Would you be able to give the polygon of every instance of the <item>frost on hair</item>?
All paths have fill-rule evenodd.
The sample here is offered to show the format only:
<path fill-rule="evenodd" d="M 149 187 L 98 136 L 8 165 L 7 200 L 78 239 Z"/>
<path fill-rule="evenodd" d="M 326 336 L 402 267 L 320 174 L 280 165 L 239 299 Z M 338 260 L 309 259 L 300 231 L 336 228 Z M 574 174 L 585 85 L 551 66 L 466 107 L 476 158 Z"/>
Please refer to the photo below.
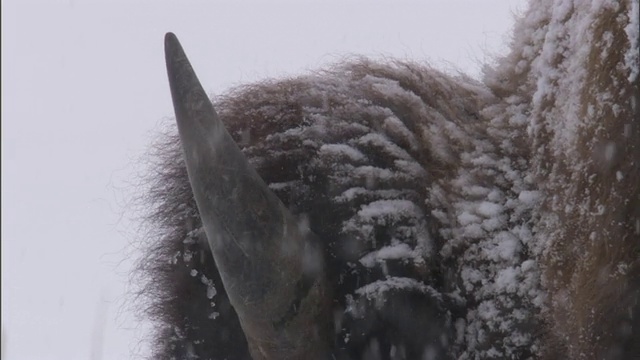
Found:
<path fill-rule="evenodd" d="M 414 63 L 357 59 L 309 75 L 242 86 L 214 100 L 214 107 L 243 152 L 273 192 L 323 240 L 325 272 L 331 285 L 335 329 L 334 354 L 338 359 L 421 359 L 426 357 L 466 359 L 590 358 L 627 359 L 640 353 L 640 153 L 638 50 L 638 1 L 574 1 L 532 1 L 515 28 L 510 52 L 486 70 L 482 82 L 448 74 Z M 154 359 L 250 359 L 246 341 L 211 255 L 191 191 L 177 135 L 171 130 L 157 145 L 157 161 L 147 195 L 149 244 L 139 266 L 146 313 L 155 321 Z"/>

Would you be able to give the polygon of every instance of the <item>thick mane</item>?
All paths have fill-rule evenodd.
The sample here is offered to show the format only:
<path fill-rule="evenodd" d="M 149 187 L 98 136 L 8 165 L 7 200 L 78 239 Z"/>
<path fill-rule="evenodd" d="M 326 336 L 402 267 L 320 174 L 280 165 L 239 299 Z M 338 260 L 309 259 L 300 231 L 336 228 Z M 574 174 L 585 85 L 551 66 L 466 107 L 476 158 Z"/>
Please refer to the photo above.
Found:
<path fill-rule="evenodd" d="M 486 70 L 483 81 L 445 74 L 427 66 L 399 61 L 377 62 L 360 58 L 310 75 L 243 86 L 213 100 L 216 111 L 250 163 L 287 208 L 323 242 L 324 270 L 331 288 L 335 331 L 334 356 L 339 359 L 503 358 L 508 359 L 629 359 L 640 354 L 640 154 L 638 30 L 638 1 L 533 1 L 516 26 L 510 53 Z M 153 359 L 251 359 L 246 338 L 210 251 L 190 185 L 177 131 L 171 130 L 156 143 L 155 163 L 147 195 L 149 243 L 139 264 L 145 315 L 155 321 Z"/>
<path fill-rule="evenodd" d="M 407 63 L 380 64 L 362 60 L 341 65 L 317 75 L 245 86 L 215 101 L 218 114 L 261 176 L 292 211 L 303 216 L 313 231 L 326 241 L 327 270 L 335 287 L 337 306 L 344 308 L 370 306 L 357 291 L 393 275 L 386 285 L 390 292 L 399 287 L 409 288 L 426 304 L 431 302 L 421 293 L 443 285 L 435 249 L 441 247 L 436 220 L 429 220 L 431 210 L 425 202 L 429 178 L 450 178 L 459 154 L 458 146 L 468 146 L 470 137 L 459 123 L 479 122 L 478 106 L 494 99 L 480 85 L 464 78 L 454 79 L 429 68 Z M 155 207 L 149 218 L 163 238 L 151 246 L 141 268 L 149 282 L 150 315 L 159 322 L 156 358 L 181 358 L 199 354 L 246 357 L 246 343 L 206 244 L 181 155 L 181 149 L 176 135 L 167 134 L 162 146 L 157 146 L 160 160 L 149 196 Z M 346 320 L 355 328 L 361 320 L 351 318 L 346 310 Z M 434 119 L 431 128 L 425 127 L 424 116 Z M 418 280 L 413 283 L 398 283 L 397 278 Z M 366 338 L 361 340 L 363 348 L 370 346 Z M 368 350 L 356 349 L 356 357 Z M 344 334 L 342 341 L 356 335 Z M 416 348 L 425 345 L 416 341 Z M 384 319 L 385 325 L 394 319 Z M 435 137 L 440 144 L 433 146 Z"/>
<path fill-rule="evenodd" d="M 601 2 L 577 1 L 564 6 L 551 1 L 544 1 L 532 6 L 517 27 L 512 51 L 497 68 L 497 73 L 489 76 L 491 89 L 526 105 L 512 112 L 527 119 L 525 132 L 531 137 L 532 171 L 538 188 L 545 195 L 539 206 L 540 217 L 535 228 L 539 244 L 537 253 L 548 289 L 547 309 L 545 315 L 550 333 L 545 339 L 549 351 L 559 351 L 558 357 L 619 359 L 639 354 L 640 308 L 640 160 L 639 90 L 638 1 Z"/>

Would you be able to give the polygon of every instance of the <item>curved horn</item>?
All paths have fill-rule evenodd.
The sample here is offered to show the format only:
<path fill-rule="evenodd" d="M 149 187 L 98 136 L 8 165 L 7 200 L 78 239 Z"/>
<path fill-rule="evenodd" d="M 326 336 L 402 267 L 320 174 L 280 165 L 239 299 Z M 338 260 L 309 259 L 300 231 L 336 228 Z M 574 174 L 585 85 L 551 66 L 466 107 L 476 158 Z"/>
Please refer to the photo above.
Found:
<path fill-rule="evenodd" d="M 185 155 L 189 179 L 214 258 L 230 300 L 238 315 L 254 359 L 325 359 L 329 357 L 330 316 L 326 283 L 322 270 L 322 253 L 312 233 L 301 227 L 296 219 L 269 188 L 249 163 L 221 122 L 195 74 L 175 34 L 167 33 L 165 37 L 165 52 L 168 75 L 179 132 Z"/>

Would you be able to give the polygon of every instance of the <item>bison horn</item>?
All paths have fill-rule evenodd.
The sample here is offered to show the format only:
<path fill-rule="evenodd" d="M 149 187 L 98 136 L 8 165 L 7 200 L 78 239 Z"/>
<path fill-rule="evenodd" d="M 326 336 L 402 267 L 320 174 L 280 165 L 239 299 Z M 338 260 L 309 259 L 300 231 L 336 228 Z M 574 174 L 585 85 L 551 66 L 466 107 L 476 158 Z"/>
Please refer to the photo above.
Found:
<path fill-rule="evenodd" d="M 268 187 L 248 161 L 221 122 L 195 74 L 175 34 L 168 33 L 165 38 L 165 51 L 167 70 L 179 133 L 184 152 L 189 179 L 212 253 L 231 302 L 237 313 L 254 359 L 325 359 L 331 357 L 331 331 L 328 288 L 322 269 L 322 251 L 315 236 L 299 222 Z"/>

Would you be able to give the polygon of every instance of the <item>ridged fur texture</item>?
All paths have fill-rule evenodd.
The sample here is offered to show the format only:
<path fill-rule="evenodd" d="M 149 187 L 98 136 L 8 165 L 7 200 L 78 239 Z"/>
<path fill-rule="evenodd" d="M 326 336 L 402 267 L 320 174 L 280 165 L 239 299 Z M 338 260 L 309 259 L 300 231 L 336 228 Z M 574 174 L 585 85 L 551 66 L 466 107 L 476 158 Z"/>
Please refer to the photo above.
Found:
<path fill-rule="evenodd" d="M 544 1 L 533 1 L 516 26 L 511 52 L 486 71 L 483 82 L 443 73 L 424 65 L 402 62 L 379 63 L 360 58 L 310 75 L 243 86 L 213 100 L 219 115 L 267 185 L 325 242 L 325 270 L 333 289 L 336 356 L 348 359 L 412 359 L 435 358 L 478 359 L 629 359 L 640 355 L 640 140 L 638 45 L 638 1 Z M 249 359 L 246 342 L 208 249 L 188 180 L 177 135 L 172 131 L 156 144 L 158 163 L 147 198 L 153 239 L 139 265 L 147 314 L 157 323 L 153 359 Z"/>

